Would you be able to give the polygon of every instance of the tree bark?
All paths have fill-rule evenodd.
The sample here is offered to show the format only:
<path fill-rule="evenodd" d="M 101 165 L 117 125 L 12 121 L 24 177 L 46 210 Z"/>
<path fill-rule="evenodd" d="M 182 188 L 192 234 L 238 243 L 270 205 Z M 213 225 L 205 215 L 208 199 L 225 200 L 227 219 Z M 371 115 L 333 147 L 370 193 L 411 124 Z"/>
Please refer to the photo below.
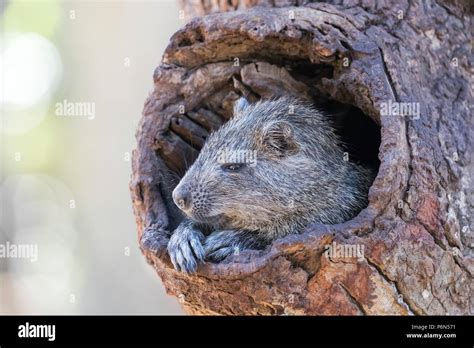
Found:
<path fill-rule="evenodd" d="M 142 251 L 163 281 L 168 292 L 179 298 L 188 314 L 272 314 L 347 315 L 360 314 L 435 315 L 474 314 L 474 289 L 473 184 L 473 121 L 469 107 L 472 102 L 472 56 L 470 50 L 472 10 L 466 1 L 389 1 L 369 3 L 365 1 L 334 1 L 330 4 L 296 0 L 274 1 L 262 8 L 263 0 L 201 1 L 181 0 L 190 17 L 220 11 L 227 11 L 194 18 L 181 30 L 174 34 L 154 75 L 154 90 L 147 99 L 137 134 L 138 148 L 133 153 L 133 173 L 130 185 Z M 381 126 L 380 169 L 369 193 L 369 205 L 356 218 L 339 225 L 313 225 L 305 233 L 292 235 L 276 241 L 264 251 L 244 251 L 217 264 L 203 264 L 194 276 L 174 271 L 166 251 L 167 240 L 181 218 L 170 197 L 171 192 L 188 165 L 195 159 L 208 133 L 231 117 L 232 104 L 240 94 L 255 98 L 292 94 L 314 99 L 320 97 L 356 106 Z M 324 249 L 331 244 L 364 246 L 364 260 L 325 256 Z M 385 115 L 381 108 L 388 103 L 419 103 L 419 117 Z"/>

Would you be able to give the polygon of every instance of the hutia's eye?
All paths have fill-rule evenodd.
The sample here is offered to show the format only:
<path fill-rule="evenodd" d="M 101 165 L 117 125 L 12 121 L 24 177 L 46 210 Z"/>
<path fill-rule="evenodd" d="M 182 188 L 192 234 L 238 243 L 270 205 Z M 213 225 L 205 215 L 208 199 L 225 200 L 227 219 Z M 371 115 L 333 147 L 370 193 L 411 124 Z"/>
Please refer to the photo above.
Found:
<path fill-rule="evenodd" d="M 236 172 L 240 170 L 240 169 L 244 167 L 244 164 L 240 163 L 227 163 L 222 165 L 222 169 L 226 171 L 232 172 Z"/>

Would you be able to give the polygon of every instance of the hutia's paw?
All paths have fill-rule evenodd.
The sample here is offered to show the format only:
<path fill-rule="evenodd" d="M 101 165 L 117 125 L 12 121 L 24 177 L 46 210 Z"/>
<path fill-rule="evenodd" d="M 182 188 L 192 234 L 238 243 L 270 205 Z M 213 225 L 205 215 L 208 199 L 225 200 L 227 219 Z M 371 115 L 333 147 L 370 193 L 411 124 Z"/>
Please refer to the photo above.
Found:
<path fill-rule="evenodd" d="M 219 262 L 229 256 L 233 254 L 237 254 L 240 249 L 239 244 L 239 240 L 238 235 L 233 232 L 235 231 L 218 231 L 220 232 L 215 232 L 208 236 L 205 241 L 204 244 L 205 260 L 213 262 Z"/>
<path fill-rule="evenodd" d="M 204 262 L 204 257 L 205 255 L 202 243 L 205 238 L 201 231 L 187 226 L 179 226 L 170 238 L 167 249 L 173 264 L 176 270 L 191 273 L 195 272 L 199 263 Z"/>

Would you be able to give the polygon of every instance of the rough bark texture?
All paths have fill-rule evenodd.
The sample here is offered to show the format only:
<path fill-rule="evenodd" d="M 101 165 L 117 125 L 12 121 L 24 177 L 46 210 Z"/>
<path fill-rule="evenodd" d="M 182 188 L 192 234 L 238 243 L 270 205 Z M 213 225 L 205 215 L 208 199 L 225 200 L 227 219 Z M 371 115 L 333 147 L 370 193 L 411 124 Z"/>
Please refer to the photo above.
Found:
<path fill-rule="evenodd" d="M 148 261 L 154 266 L 170 294 L 178 296 L 187 312 L 197 314 L 309 314 L 313 315 L 370 314 L 474 314 L 474 287 L 473 186 L 470 181 L 473 171 L 473 121 L 469 107 L 472 102 L 472 64 L 470 52 L 471 11 L 466 2 L 404 1 L 335 1 L 331 4 L 288 1 L 301 7 L 279 7 L 287 2 L 271 1 L 279 8 L 255 7 L 242 11 L 212 14 L 195 18 L 173 36 L 160 64 L 154 74 L 154 89 L 147 100 L 137 134 L 138 146 L 134 153 L 131 189 L 142 250 Z M 354 219 L 338 226 L 314 225 L 304 233 L 279 240 L 264 251 L 245 251 L 218 264 L 205 264 L 192 276 L 177 272 L 172 268 L 166 250 L 167 239 L 180 219 L 169 195 L 185 169 L 197 155 L 209 131 L 218 127 L 229 118 L 233 101 L 241 94 L 256 98 L 289 93 L 315 98 L 322 97 L 356 106 L 381 126 L 380 168 L 369 194 L 369 205 Z M 182 1 L 191 15 L 253 6 L 263 1 L 204 1 Z M 323 256 L 324 246 L 335 241 L 341 244 L 357 244 L 366 247 L 363 261 Z M 381 104 L 389 102 L 420 102 L 420 118 L 381 115 Z M 213 9 L 205 6 L 210 3 L 217 4 Z"/>

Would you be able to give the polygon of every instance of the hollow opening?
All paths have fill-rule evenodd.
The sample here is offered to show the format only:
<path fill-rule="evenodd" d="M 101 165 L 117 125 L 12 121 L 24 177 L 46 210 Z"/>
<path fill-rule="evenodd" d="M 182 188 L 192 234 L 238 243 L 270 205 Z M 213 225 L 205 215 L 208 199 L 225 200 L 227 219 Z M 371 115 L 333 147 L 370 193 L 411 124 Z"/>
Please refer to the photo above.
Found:
<path fill-rule="evenodd" d="M 298 83 L 302 83 L 307 87 L 306 98 L 310 98 L 315 106 L 326 114 L 328 118 L 342 142 L 343 149 L 348 155 L 348 160 L 372 168 L 376 174 L 380 164 L 378 156 L 381 139 L 380 127 L 373 119 L 356 106 L 345 103 L 332 99 L 324 90 L 321 84 L 322 79 L 334 79 L 334 69 L 332 65 L 326 64 L 315 64 L 308 61 L 297 59 L 286 59 L 279 56 L 265 62 L 287 70 L 291 79 Z M 212 95 L 203 100 L 197 107 L 172 117 L 169 130 L 164 136 L 175 145 L 176 152 L 165 153 L 158 150 L 160 157 L 164 159 L 170 170 L 177 174 L 169 179 L 171 191 L 178 184 L 179 180 L 197 157 L 209 134 L 224 124 L 231 116 L 234 102 L 245 93 L 251 93 L 255 99 L 265 98 L 271 96 L 271 88 L 266 92 L 261 90 L 262 86 L 257 87 L 250 85 L 243 79 L 241 73 L 230 79 L 228 84 L 220 88 Z M 171 198 L 167 203 L 169 207 L 172 226 L 178 226 L 182 216 L 174 205 Z M 176 158 L 165 158 L 169 156 L 175 156 L 180 154 L 182 163 L 177 163 Z M 236 85 L 235 78 L 241 85 L 241 89 Z M 274 84 L 279 84 L 277 75 Z M 260 66 L 256 62 L 258 74 Z M 256 63 L 249 60 L 248 64 Z M 243 67 L 247 64 L 241 61 Z M 166 196 L 171 197 L 169 191 Z"/>

